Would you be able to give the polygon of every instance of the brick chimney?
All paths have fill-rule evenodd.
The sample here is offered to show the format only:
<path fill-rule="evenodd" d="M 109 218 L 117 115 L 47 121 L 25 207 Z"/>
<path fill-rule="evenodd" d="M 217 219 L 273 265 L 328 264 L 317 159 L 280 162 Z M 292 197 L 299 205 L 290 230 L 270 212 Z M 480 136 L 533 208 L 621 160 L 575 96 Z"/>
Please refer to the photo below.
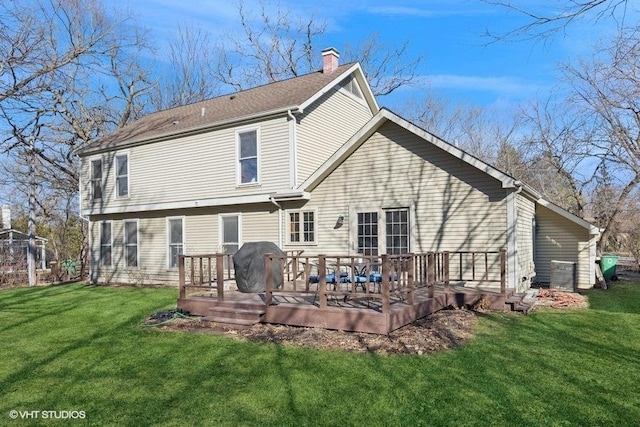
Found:
<path fill-rule="evenodd" d="M 323 73 L 328 74 L 332 73 L 334 71 L 338 68 L 339 64 L 338 57 L 339 59 L 339 52 L 335 48 L 331 47 L 330 48 L 326 48 L 322 50 L 323 68 Z"/>

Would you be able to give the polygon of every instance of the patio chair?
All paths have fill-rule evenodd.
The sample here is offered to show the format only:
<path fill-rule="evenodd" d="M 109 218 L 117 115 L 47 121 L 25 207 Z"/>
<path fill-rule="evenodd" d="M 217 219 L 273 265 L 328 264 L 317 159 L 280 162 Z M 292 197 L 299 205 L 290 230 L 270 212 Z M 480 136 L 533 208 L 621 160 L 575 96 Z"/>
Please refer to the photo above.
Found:
<path fill-rule="evenodd" d="M 320 277 L 317 264 L 311 264 L 312 268 L 315 268 L 316 272 L 315 274 L 309 274 L 308 280 L 309 284 L 316 284 L 316 290 L 312 301 L 312 305 L 314 305 L 318 297 Z M 325 278 L 327 285 L 333 285 L 333 290 L 335 290 L 338 282 L 335 270 L 327 265 Z"/>

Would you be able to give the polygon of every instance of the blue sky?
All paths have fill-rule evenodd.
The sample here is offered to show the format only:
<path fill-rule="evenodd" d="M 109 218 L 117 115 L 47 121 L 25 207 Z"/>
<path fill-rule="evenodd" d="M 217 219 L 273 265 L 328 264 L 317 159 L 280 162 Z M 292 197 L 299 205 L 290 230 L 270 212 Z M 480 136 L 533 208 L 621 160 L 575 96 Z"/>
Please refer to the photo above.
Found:
<path fill-rule="evenodd" d="M 382 42 L 392 44 L 410 40 L 411 55 L 424 57 L 414 85 L 379 101 L 383 105 L 394 107 L 399 106 L 409 99 L 419 100 L 428 90 L 451 102 L 504 109 L 516 108 L 518 104 L 544 97 L 556 89 L 559 77 L 557 66 L 560 62 L 575 59 L 590 52 L 595 41 L 607 37 L 614 29 L 612 22 L 577 21 L 565 32 L 543 42 L 506 41 L 489 44 L 489 40 L 481 35 L 488 29 L 498 33 L 516 28 L 527 21 L 516 13 L 475 0 L 377 1 L 352 0 L 348 2 L 331 1 L 281 0 L 281 4 L 302 16 L 313 12 L 318 19 L 326 21 L 328 28 L 321 40 L 322 47 L 333 46 L 340 50 L 347 43 L 354 45 L 366 39 L 375 31 Z M 178 25 L 197 25 L 211 32 L 213 39 L 239 31 L 236 0 L 192 0 L 180 2 L 173 0 L 117 1 L 118 7 L 127 7 L 135 13 L 142 25 L 149 28 L 159 47 L 176 31 Z M 520 7 L 551 12 L 558 1 L 540 1 L 521 0 L 516 2 Z M 245 0 L 246 7 L 257 9 L 257 1 Z"/>

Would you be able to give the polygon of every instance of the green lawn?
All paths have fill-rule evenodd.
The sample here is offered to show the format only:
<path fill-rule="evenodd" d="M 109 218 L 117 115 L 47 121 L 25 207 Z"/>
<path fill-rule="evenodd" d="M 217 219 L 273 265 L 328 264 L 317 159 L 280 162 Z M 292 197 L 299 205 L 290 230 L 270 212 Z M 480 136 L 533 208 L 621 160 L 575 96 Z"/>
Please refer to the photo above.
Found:
<path fill-rule="evenodd" d="M 0 291 L 0 425 L 107 425 L 130 426 L 157 425 L 250 425 L 367 425 L 371 426 L 456 425 L 550 426 L 555 425 L 638 425 L 640 418 L 640 284 L 619 282 L 610 290 L 589 292 L 591 309 L 571 312 L 536 312 L 530 315 L 492 314 L 481 317 L 475 341 L 461 348 L 431 356 L 384 356 L 321 351 L 274 345 L 244 343 L 225 337 L 161 331 L 139 325 L 149 313 L 174 306 L 178 290 L 94 287 L 78 285 Z M 10 410 L 25 411 L 85 411 L 85 419 L 76 421 L 48 419 L 10 419 Z"/>

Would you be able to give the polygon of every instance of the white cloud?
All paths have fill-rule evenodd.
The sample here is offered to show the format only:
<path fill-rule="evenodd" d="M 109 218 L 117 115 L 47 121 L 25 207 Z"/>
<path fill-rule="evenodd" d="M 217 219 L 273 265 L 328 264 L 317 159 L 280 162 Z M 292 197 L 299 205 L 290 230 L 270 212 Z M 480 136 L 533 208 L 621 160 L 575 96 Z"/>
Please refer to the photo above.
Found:
<path fill-rule="evenodd" d="M 424 17 L 428 18 L 461 15 L 468 16 L 477 14 L 479 11 L 466 8 L 446 8 L 438 7 L 438 9 L 427 9 L 408 6 L 379 6 L 375 7 L 366 8 L 366 11 L 371 14 L 395 16 Z"/>

